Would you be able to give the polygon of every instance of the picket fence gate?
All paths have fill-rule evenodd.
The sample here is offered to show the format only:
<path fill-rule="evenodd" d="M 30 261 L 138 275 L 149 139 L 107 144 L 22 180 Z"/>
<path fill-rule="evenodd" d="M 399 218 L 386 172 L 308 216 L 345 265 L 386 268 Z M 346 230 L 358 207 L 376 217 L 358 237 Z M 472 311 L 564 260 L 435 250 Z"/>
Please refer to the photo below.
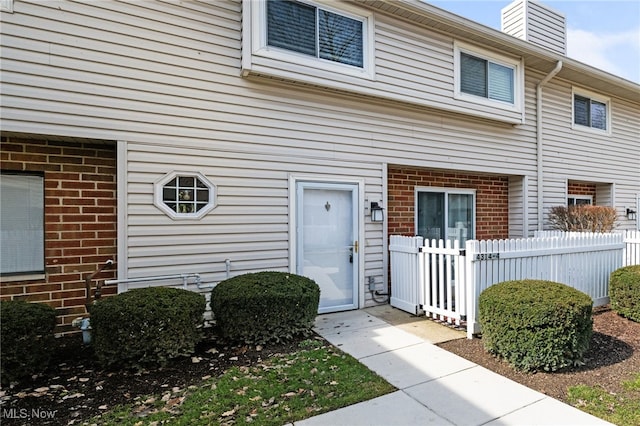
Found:
<path fill-rule="evenodd" d="M 590 233 L 538 233 L 535 238 L 484 241 L 468 240 L 463 249 L 455 242 L 439 240 L 424 241 L 423 237 L 390 236 L 391 293 L 390 304 L 415 315 L 424 314 L 438 320 L 466 326 L 468 339 L 481 330 L 477 320 L 478 298 L 481 292 L 492 285 L 503 281 L 525 279 L 539 279 L 560 282 L 573 287 L 589 295 L 594 301 L 594 306 L 600 306 L 608 303 L 608 283 L 611 272 L 625 265 L 640 264 L 640 232 L 629 231 L 625 233 L 594 234 Z"/>

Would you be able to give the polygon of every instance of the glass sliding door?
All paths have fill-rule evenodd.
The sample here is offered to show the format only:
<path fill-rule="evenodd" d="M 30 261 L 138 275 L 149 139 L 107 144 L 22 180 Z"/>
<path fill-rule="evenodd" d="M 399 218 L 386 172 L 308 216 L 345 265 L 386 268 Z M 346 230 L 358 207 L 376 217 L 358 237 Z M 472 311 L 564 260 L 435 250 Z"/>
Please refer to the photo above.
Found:
<path fill-rule="evenodd" d="M 416 233 L 426 239 L 440 239 L 460 242 L 460 246 L 464 247 L 465 241 L 474 238 L 475 196 L 474 191 L 452 190 L 431 190 L 426 188 L 417 190 L 416 203 Z"/>
<path fill-rule="evenodd" d="M 445 239 L 445 214 L 445 194 L 434 192 L 418 192 L 417 203 L 417 235 L 423 236 L 426 240 L 437 239 Z"/>
<path fill-rule="evenodd" d="M 469 239 L 473 239 L 474 221 L 474 194 L 450 193 L 448 196 L 447 221 L 447 233 L 446 238 L 452 241 L 456 240 L 460 242 L 460 246 L 464 248 L 465 242 Z"/>

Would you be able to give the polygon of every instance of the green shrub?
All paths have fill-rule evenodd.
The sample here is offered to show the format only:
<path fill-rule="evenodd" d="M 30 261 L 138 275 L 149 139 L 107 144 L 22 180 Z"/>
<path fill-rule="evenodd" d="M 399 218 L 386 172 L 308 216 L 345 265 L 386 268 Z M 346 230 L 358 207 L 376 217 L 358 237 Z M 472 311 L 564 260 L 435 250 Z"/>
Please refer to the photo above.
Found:
<path fill-rule="evenodd" d="M 479 298 L 479 321 L 482 328 L 482 338 L 485 349 L 489 352 L 502 357 L 516 368 L 525 371 L 545 370 L 554 371 L 564 367 L 581 364 L 583 355 L 588 348 L 592 333 L 592 299 L 583 293 L 566 285 L 549 281 L 533 280 L 505 281 L 494 285 L 482 292 Z"/>
<path fill-rule="evenodd" d="M 610 279 L 609 288 L 610 304 L 612 309 L 619 314 L 635 322 L 640 322 L 640 265 L 634 265 L 621 268 L 612 273 Z"/>
<path fill-rule="evenodd" d="M 56 324 L 56 314 L 55 309 L 47 305 L 20 301 L 1 301 L 0 306 L 0 358 L 2 385 L 14 381 L 19 381 L 45 371 L 48 365 L 53 347 L 54 331 Z"/>
<path fill-rule="evenodd" d="M 204 295 L 181 289 L 162 287 L 149 287 L 131 290 L 99 301 L 90 308 L 93 343 L 96 357 L 104 367 L 118 366 L 140 369 L 147 365 L 160 366 L 166 365 L 170 359 L 191 354 L 202 337 L 203 316 L 206 304 Z"/>
<path fill-rule="evenodd" d="M 230 340 L 250 344 L 287 341 L 297 336 L 310 334 L 318 309 L 320 290 L 317 284 L 311 279 L 298 275 L 281 272 L 260 272 L 233 277 L 221 282 L 211 291 L 211 308 L 222 336 Z"/>

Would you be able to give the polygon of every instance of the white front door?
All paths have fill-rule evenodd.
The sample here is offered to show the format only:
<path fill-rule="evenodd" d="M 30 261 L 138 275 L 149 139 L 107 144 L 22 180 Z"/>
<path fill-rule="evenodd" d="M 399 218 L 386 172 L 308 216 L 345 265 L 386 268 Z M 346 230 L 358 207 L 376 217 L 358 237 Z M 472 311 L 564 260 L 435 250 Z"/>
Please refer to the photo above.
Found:
<path fill-rule="evenodd" d="M 333 312 L 358 308 L 358 294 L 357 289 L 359 253 L 357 240 L 358 230 L 357 216 L 358 196 L 358 185 L 348 184 L 308 182 L 298 182 L 296 190 L 297 194 L 297 240 L 296 273 L 311 278 L 319 285 L 321 292 L 320 296 L 319 313 Z"/>

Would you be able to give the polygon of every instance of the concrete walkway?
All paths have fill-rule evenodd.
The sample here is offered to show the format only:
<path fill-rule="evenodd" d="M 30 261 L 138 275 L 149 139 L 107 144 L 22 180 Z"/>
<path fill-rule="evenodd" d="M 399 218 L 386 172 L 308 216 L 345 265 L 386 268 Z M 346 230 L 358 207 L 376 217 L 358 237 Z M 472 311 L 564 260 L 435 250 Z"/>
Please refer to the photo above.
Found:
<path fill-rule="evenodd" d="M 367 401 L 297 422 L 294 426 L 338 426 L 379 425 L 383 426 L 452 425 L 466 426 L 479 425 L 581 425 L 611 425 L 606 422 L 538 392 L 532 390 L 436 346 L 418 333 L 411 333 L 402 329 L 403 324 L 392 325 L 364 310 L 358 310 L 317 316 L 315 331 L 336 346 L 357 359 L 396 387 L 398 391 Z"/>

